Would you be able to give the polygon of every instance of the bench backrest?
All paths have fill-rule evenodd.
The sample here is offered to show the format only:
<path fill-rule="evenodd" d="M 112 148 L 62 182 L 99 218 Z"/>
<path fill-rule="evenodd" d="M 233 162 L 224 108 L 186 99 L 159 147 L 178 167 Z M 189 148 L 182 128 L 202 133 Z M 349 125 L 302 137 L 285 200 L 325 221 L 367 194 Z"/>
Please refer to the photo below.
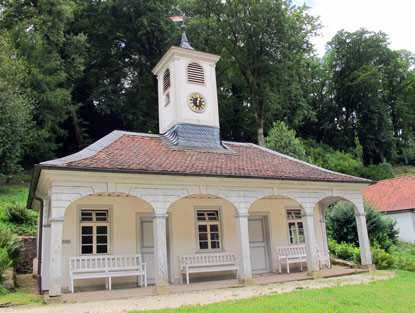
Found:
<path fill-rule="evenodd" d="M 234 266 L 237 262 L 236 255 L 233 253 L 227 252 L 225 253 L 212 253 L 190 254 L 183 254 L 179 255 L 180 268 L 182 269 L 185 268 L 186 264 L 196 266 L 213 266 L 228 265 L 233 264 Z"/>
<path fill-rule="evenodd" d="M 297 256 L 306 255 L 306 248 L 304 244 L 300 245 L 296 245 L 282 246 L 277 246 L 276 248 L 276 252 L 279 256 L 280 255 Z"/>
<path fill-rule="evenodd" d="M 69 257 L 69 265 L 70 271 L 75 272 L 97 272 L 111 270 L 120 270 L 141 269 L 142 265 L 142 259 L 141 254 L 133 254 L 129 255 L 107 255 L 81 256 Z"/>

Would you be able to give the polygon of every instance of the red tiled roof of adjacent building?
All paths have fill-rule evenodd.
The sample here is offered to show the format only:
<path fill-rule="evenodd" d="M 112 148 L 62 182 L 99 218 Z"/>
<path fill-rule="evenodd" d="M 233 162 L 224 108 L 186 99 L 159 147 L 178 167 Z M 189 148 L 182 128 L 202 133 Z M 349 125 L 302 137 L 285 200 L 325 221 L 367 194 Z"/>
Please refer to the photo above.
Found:
<path fill-rule="evenodd" d="M 405 177 L 389 179 L 380 181 L 376 184 L 369 187 L 362 191 L 363 196 L 366 202 L 374 206 L 378 211 L 383 212 L 398 211 L 411 209 L 415 209 L 415 175 L 405 176 Z"/>
<path fill-rule="evenodd" d="M 372 181 L 326 170 L 318 167 L 272 151 L 254 144 L 245 143 L 223 142 L 229 151 L 224 152 L 217 151 L 186 149 L 177 149 L 168 145 L 160 136 L 129 133 L 125 133 L 85 157 L 71 157 L 43 163 L 43 165 L 53 165 L 61 167 L 113 170 L 124 170 L 137 172 L 179 174 L 249 177 L 306 180 L 331 181 L 361 183 L 370 183 Z"/>

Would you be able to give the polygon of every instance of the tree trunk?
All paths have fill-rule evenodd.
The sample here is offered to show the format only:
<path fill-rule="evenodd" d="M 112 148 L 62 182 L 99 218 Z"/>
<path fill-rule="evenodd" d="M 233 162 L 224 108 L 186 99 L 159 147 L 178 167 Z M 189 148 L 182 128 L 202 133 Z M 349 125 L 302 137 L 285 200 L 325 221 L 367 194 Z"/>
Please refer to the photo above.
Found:
<path fill-rule="evenodd" d="M 81 135 L 81 132 L 79 124 L 75 110 L 73 110 L 71 114 L 71 120 L 75 138 L 77 147 L 80 148 L 83 142 Z"/>
<path fill-rule="evenodd" d="M 255 113 L 256 122 L 257 126 L 257 135 L 258 143 L 260 146 L 264 146 L 265 142 L 264 137 L 264 122 L 263 115 L 258 113 Z"/>

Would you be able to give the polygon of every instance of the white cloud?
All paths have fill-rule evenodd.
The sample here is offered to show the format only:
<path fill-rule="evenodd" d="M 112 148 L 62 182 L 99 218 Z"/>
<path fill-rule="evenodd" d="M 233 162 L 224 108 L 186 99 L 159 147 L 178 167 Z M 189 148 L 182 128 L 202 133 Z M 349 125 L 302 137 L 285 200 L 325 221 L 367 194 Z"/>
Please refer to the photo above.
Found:
<path fill-rule="evenodd" d="M 389 46 L 394 50 L 405 49 L 415 53 L 415 41 L 412 34 L 415 29 L 415 0 L 397 0 L 393 1 L 387 0 L 305 0 L 297 0 L 293 3 L 298 4 L 306 3 L 311 8 L 310 13 L 313 15 L 318 15 L 324 28 L 321 31 L 322 37 L 315 38 L 313 41 L 320 55 L 323 55 L 325 50 L 325 44 L 332 39 L 336 32 L 342 29 L 351 32 L 355 31 L 362 27 L 366 28 L 370 31 L 382 31 L 389 35 L 391 45 Z"/>

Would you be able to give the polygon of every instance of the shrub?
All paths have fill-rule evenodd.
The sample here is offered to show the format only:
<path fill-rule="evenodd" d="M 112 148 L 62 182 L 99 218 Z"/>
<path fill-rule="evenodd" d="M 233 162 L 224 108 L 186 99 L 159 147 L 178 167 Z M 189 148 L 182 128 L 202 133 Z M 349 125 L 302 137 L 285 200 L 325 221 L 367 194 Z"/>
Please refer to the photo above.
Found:
<path fill-rule="evenodd" d="M 9 257 L 7 249 L 3 248 L 0 248 L 0 276 L 1 278 L 1 274 L 12 264 L 12 262 Z"/>
<path fill-rule="evenodd" d="M 330 252 L 333 255 L 337 258 L 343 260 L 350 261 L 356 263 L 360 263 L 360 249 L 356 247 L 353 243 L 349 243 L 341 242 L 340 244 L 338 243 L 334 240 L 333 239 L 329 239 L 328 244 Z"/>
<path fill-rule="evenodd" d="M 359 244 L 356 223 L 354 215 L 354 208 L 352 204 L 343 202 L 339 202 L 329 207 L 326 211 L 327 229 L 328 235 L 337 242 L 343 242 L 352 243 L 356 246 Z M 396 222 L 389 218 L 385 217 L 370 206 L 365 204 L 367 227 L 370 240 L 372 244 L 377 244 L 381 248 L 387 251 L 396 243 L 399 232 L 394 227 Z"/>
<path fill-rule="evenodd" d="M 25 206 L 19 204 L 19 205 L 15 204 L 17 205 L 8 206 L 5 211 L 5 215 L 8 221 L 12 222 L 13 223 L 20 224 L 35 225 L 36 223 L 37 214 L 34 212 L 25 208 Z"/>
<path fill-rule="evenodd" d="M 375 247 L 371 247 L 372 261 L 372 263 L 376 265 L 376 268 L 381 269 L 387 269 L 393 266 L 394 264 L 394 257 L 381 248 L 377 245 L 373 246 Z"/>
<path fill-rule="evenodd" d="M 2 248 L 6 249 L 9 257 L 13 263 L 14 265 L 20 258 L 20 254 L 23 248 L 22 242 L 20 238 L 18 238 L 16 234 L 13 233 L 4 226 L 0 224 L 0 248 Z"/>

